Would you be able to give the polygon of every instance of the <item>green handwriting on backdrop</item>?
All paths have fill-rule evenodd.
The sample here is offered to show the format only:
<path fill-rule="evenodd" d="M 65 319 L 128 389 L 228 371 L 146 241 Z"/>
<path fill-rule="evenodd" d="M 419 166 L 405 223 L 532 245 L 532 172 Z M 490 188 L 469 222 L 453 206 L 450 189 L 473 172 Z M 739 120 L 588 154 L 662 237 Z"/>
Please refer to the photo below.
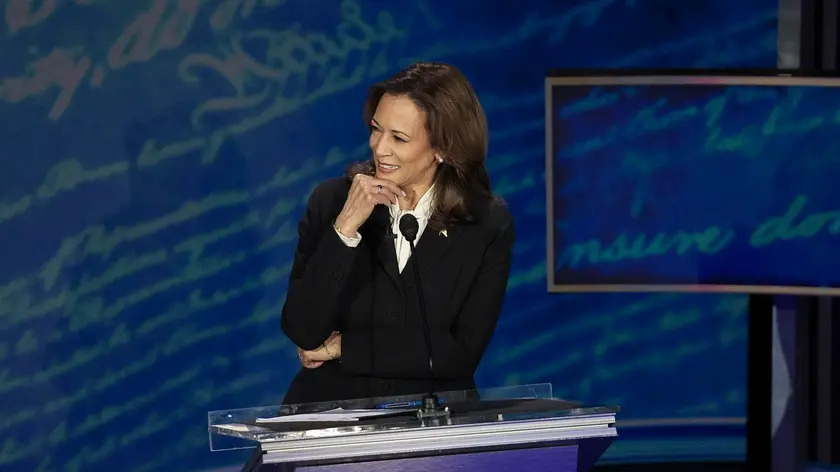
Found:
<path fill-rule="evenodd" d="M 310 184 L 316 175 L 367 155 L 366 144 L 347 149 L 337 146 L 322 156 L 300 156 L 297 162 L 281 161 L 273 174 L 248 190 L 223 190 L 188 201 L 164 214 L 114 228 L 97 223 L 66 237 L 39 270 L 0 284 L 0 327 L 7 332 L 18 330 L 19 339 L 0 341 L 0 361 L 41 353 L 89 328 L 105 329 L 97 343 L 79 346 L 67 359 L 55 360 L 27 376 L 14 375 L 6 365 L 0 363 L 0 394 L 12 395 L 34 388 L 47 388 L 57 377 L 89 368 L 121 346 L 146 344 L 147 353 L 42 405 L 22 408 L 1 420 L 0 468 L 112 425 L 128 413 L 144 410 L 186 384 L 201 386 L 192 400 L 164 417 L 154 417 L 96 447 L 86 447 L 63 465 L 44 459 L 40 469 L 83 470 L 120 449 L 184 420 L 215 398 L 244 391 L 273 377 L 271 372 L 249 373 L 222 386 L 203 385 L 200 378 L 215 367 L 233 362 L 227 354 L 205 361 L 122 404 L 104 403 L 101 411 L 76 423 L 60 422 L 48 436 L 24 443 L 16 439 L 14 431 L 41 416 L 64 411 L 89 398 L 101 396 L 122 381 L 150 369 L 198 343 L 275 320 L 283 297 L 260 303 L 230 326 L 203 326 L 190 321 L 201 312 L 226 305 L 244 294 L 261 292 L 287 279 L 290 261 L 284 261 L 234 285 L 209 292 L 197 288 L 157 313 L 147 313 L 143 322 L 135 327 L 119 321 L 123 310 L 237 267 L 280 246 L 289 254 L 295 237 L 296 216 L 307 193 L 276 195 L 292 185 Z M 185 84 L 200 86 L 212 74 L 228 83 L 227 92 L 201 100 L 183 126 L 194 130 L 194 136 L 175 142 L 149 135 L 137 156 L 91 166 L 86 156 L 66 156 L 51 166 L 40 185 L 17 197 L 4 192 L 0 201 L 0 226 L 16 223 L 39 205 L 47 205 L 83 188 L 118 182 L 131 172 L 167 171 L 166 165 L 176 159 L 194 159 L 197 166 L 215 165 L 220 148 L 229 138 L 263 127 L 273 120 L 378 77 L 398 63 L 389 47 L 400 41 L 404 33 L 388 10 L 365 13 L 357 2 L 343 1 L 333 30 L 305 31 L 298 27 L 243 29 L 234 24 L 285 5 L 286 1 L 153 1 L 133 18 L 108 48 L 79 49 L 76 44 L 60 45 L 24 67 L 22 74 L 0 80 L 0 100 L 19 107 L 55 97 L 46 118 L 59 123 L 69 119 L 75 108 L 88 106 L 81 97 L 124 78 L 130 69 L 178 52 L 203 10 L 211 9 L 207 25 L 225 45 L 217 52 L 187 50 L 172 72 Z M 173 245 L 132 254 L 131 245 L 215 212 L 244 205 L 257 207 L 235 223 L 184 238 Z M 62 14 L 62 2 L 24 2 L 13 0 L 6 3 L 5 18 L 10 35 L 29 35 Z M 141 270 L 166 267 L 166 277 L 114 297 L 102 295 Z M 266 235 L 259 244 L 240 252 L 219 252 L 218 245 L 248 230 Z M 280 336 L 235 354 L 240 361 L 287 349 L 287 341 Z M 45 331 L 26 327 L 58 311 L 67 322 L 65 328 Z M 91 258 L 98 259 L 103 270 L 72 279 L 67 270 Z M 113 1 L 75 1 L 81 7 L 112 7 Z M 248 52 L 243 44 L 263 43 L 260 57 Z M 224 125 L 208 128 L 207 117 L 224 117 Z M 195 439 L 207 441 L 204 434 L 176 447 L 197 447 Z M 347 62 L 351 54 L 361 54 L 361 60 Z"/>
<path fill-rule="evenodd" d="M 296 218 L 313 184 L 327 175 L 337 175 L 345 163 L 368 156 L 364 136 L 342 141 L 322 130 L 316 138 L 332 144 L 320 151 L 278 156 L 262 149 L 270 166 L 246 185 L 219 186 L 117 224 L 94 217 L 55 237 L 36 266 L 4 272 L 0 284 L 0 329 L 16 336 L 0 340 L 0 396 L 25 399 L 29 392 L 45 393 L 43 404 L 26 403 L 0 420 L 0 469 L 36 459 L 41 470 L 88 470 L 137 449 L 140 442 L 174 426 L 193 425 L 181 441 L 163 444 L 155 457 L 136 470 L 170 470 L 176 457 L 206 453 L 206 429 L 197 418 L 214 402 L 253 397 L 256 387 L 278 389 L 276 371 L 296 366 L 292 346 L 275 333 L 294 241 Z M 348 90 L 362 104 L 364 85 L 418 58 L 497 64 L 499 55 L 533 41 L 553 44 L 580 30 L 602 31 L 594 22 L 604 13 L 625 7 L 621 0 L 596 0 L 561 11 L 548 1 L 515 24 L 493 25 L 492 34 L 456 42 L 448 32 L 465 30 L 440 21 L 451 5 L 432 2 L 371 6 L 364 2 L 336 1 L 326 7 L 315 0 L 142 0 L 132 4 L 111 0 L 7 0 L 4 12 L 7 37 L 28 52 L 23 64 L 0 79 L 0 103 L 20 115 L 38 111 L 43 130 L 70 129 L 88 122 L 81 117 L 97 117 L 104 136 L 125 124 L 124 116 L 96 114 L 115 94 L 129 97 L 159 85 L 142 81 L 163 75 L 174 103 L 183 92 L 191 112 L 162 129 L 144 130 L 137 146 L 89 154 L 71 146 L 44 159 L 43 173 L 25 187 L 0 188 L 0 230 L 22 226 L 46 213 L 58 220 L 61 204 L 98 189 L 132 185 L 150 175 L 165 176 L 180 168 L 199 175 L 225 167 L 226 145 L 276 132 L 268 125 L 317 109 L 325 117 Z M 542 92 L 524 85 L 512 93 L 477 75 L 487 112 L 499 115 L 492 134 L 497 191 L 506 198 L 526 202 L 517 224 L 542 211 L 542 145 L 530 135 L 542 133 Z M 695 307 L 673 308 L 674 297 L 657 297 L 609 312 L 617 319 L 636 319 L 651 310 L 674 309 L 648 337 L 626 329 L 602 330 L 614 322 L 604 316 L 558 330 L 503 354 L 510 361 L 571 331 L 586 339 L 584 328 L 595 326 L 599 337 L 580 349 L 536 369 L 520 369 L 509 375 L 537 382 L 590 355 L 601 360 L 637 339 L 652 341 L 658 333 L 701 324 Z M 612 363 L 599 363 L 584 382 L 587 394 L 594 383 L 632 372 L 644 365 L 667 366 L 711 349 L 714 339 Z M 543 284 L 545 263 L 540 231 L 522 227 L 512 288 Z M 233 342 L 258 330 L 269 334 L 252 345 L 202 358 L 183 370 L 176 364 L 207 342 Z M 729 343 L 744 337 L 737 319 L 743 308 L 728 298 L 713 314 L 729 321 L 721 337 Z M 92 34 L 51 34 L 55 23 L 71 15 L 70 10 L 100 20 L 85 28 Z M 744 32 L 742 28 L 701 34 L 669 45 L 676 54 L 710 43 L 709 34 L 726 37 Z M 320 7 L 327 24 L 314 28 L 295 23 L 297 12 Z M 58 419 L 34 440 L 24 439 L 23 426 L 45 416 Z M 167 373 L 142 389 L 117 398 L 112 395 L 159 370 Z M 84 445 L 68 457 L 39 459 L 42 451 Z M 226 367 L 236 374 L 222 383 L 206 380 Z M 22 360 L 39 366 L 22 373 L 12 367 Z M 225 323 L 208 322 L 212 313 L 226 312 Z M 167 415 L 155 413 L 156 405 L 174 405 Z M 234 241 L 246 234 L 256 239 L 240 247 Z M 79 387 L 66 388 L 63 379 L 80 379 Z M 197 35 L 209 38 L 199 46 L 188 40 Z M 143 117 L 160 115 L 154 103 Z M 504 116 L 526 117 L 522 121 L 506 122 Z M 207 282 L 225 277 L 222 288 Z M 113 359 L 128 349 L 136 355 Z M 58 346 L 76 343 L 72 352 Z M 212 221 L 210 230 L 197 221 Z"/>
<path fill-rule="evenodd" d="M 660 232 L 652 236 L 642 234 L 636 235 L 621 233 L 611 242 L 605 244 L 596 238 L 580 243 L 572 243 L 562 256 L 562 263 L 572 267 L 578 266 L 584 263 L 593 264 L 617 262 L 625 260 L 637 260 L 670 254 L 683 255 L 691 251 L 696 251 L 703 254 L 715 254 L 721 252 L 736 239 L 735 231 L 717 226 L 711 226 L 699 231 Z M 757 226 L 748 237 L 750 246 L 758 248 L 780 241 L 811 238 L 823 232 L 833 235 L 840 234 L 840 211 L 818 212 L 802 215 L 808 198 L 800 194 L 791 203 L 785 215 L 768 218 Z"/>

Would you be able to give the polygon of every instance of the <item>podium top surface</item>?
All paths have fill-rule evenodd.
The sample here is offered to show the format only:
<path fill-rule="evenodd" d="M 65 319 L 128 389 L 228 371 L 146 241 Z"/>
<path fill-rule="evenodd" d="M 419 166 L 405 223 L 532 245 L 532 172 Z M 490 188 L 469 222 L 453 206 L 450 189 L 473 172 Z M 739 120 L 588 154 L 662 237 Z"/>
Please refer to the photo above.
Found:
<path fill-rule="evenodd" d="M 503 435 L 506 441 L 556 440 L 565 438 L 606 437 L 616 436 L 614 424 L 619 407 L 589 405 L 552 398 L 550 383 L 472 391 L 462 391 L 438 393 L 443 406 L 449 408 L 450 416 L 444 419 L 420 421 L 411 408 L 400 409 L 389 415 L 348 421 L 292 421 L 267 423 L 259 419 L 323 412 L 340 408 L 344 410 L 374 409 L 378 406 L 403 402 L 416 402 L 422 395 L 381 398 L 295 405 L 271 406 L 209 412 L 208 421 L 212 450 L 224 450 L 255 446 L 255 441 L 265 450 L 284 450 L 286 456 L 297 450 L 310 454 L 316 442 L 323 449 L 333 445 L 342 449 L 344 454 L 356 444 L 360 446 L 375 442 L 387 448 L 397 439 L 410 441 L 416 445 L 428 438 L 439 444 L 443 441 L 450 445 L 465 439 L 472 444 L 480 436 L 491 442 L 499 441 Z M 235 438 L 248 441 L 237 446 L 230 440 Z"/>

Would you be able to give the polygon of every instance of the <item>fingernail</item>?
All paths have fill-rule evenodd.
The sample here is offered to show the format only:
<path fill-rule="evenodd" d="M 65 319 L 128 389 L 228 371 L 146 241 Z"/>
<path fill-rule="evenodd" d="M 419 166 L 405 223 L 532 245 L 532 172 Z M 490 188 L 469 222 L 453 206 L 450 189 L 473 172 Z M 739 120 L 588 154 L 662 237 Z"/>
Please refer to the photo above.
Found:
<path fill-rule="evenodd" d="M 407 193 L 404 191 L 402 191 L 402 195 L 404 198 L 407 197 Z"/>

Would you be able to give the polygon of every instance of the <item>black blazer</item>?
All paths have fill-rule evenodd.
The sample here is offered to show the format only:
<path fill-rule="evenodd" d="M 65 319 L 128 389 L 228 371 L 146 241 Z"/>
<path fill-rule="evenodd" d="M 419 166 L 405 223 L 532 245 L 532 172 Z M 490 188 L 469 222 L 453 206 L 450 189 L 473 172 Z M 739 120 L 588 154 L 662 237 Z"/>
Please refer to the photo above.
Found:
<path fill-rule="evenodd" d="M 387 237 L 390 218 L 388 208 L 379 205 L 359 231 L 363 241 L 355 248 L 346 246 L 335 232 L 333 223 L 343 206 L 351 183 L 346 178 L 337 178 L 320 184 L 310 197 L 307 210 L 299 224 L 299 238 L 282 316 L 282 329 L 294 344 L 306 350 L 317 349 L 335 329 L 342 333 L 342 357 L 314 369 L 302 368 L 290 385 L 284 400 L 286 404 L 423 393 L 428 389 L 428 360 L 411 258 L 400 274 L 393 239 Z M 417 243 L 416 249 L 430 331 L 437 391 L 475 389 L 474 373 L 491 338 L 501 310 L 510 271 L 514 233 L 513 218 L 502 202 L 472 203 L 474 221 L 448 228 L 446 234 L 427 228 Z"/>

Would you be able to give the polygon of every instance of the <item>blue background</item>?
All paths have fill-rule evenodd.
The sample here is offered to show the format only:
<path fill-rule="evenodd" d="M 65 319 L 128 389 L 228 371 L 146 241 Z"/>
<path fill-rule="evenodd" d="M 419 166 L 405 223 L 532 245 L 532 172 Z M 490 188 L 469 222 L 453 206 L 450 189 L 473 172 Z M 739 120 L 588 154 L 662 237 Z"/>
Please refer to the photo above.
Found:
<path fill-rule="evenodd" d="M 555 283 L 710 284 L 799 286 L 839 286 L 840 277 L 835 261 L 836 236 L 840 231 L 840 198 L 833 189 L 840 176 L 834 137 L 840 128 L 840 86 L 717 85 L 722 79 L 706 78 L 706 85 L 555 85 L 552 89 L 554 140 L 552 176 L 555 222 Z"/>
<path fill-rule="evenodd" d="M 457 65 L 472 80 L 488 114 L 491 136 L 489 165 L 495 188 L 515 210 L 519 238 L 506 306 L 495 337 L 477 375 L 481 386 L 551 381 L 558 396 L 623 405 L 622 419 L 737 417 L 744 416 L 745 297 L 668 294 L 548 295 L 545 288 L 544 75 L 553 67 L 743 67 L 776 65 L 776 0 L 527 2 L 442 1 L 184 0 L 38 2 L 9 0 L 3 13 L 0 78 L 0 470 L 195 470 L 240 461 L 239 455 L 208 453 L 205 411 L 279 402 L 297 366 L 294 349 L 279 330 L 279 317 L 300 214 L 309 192 L 318 181 L 339 174 L 346 163 L 367 157 L 366 130 L 360 116 L 366 87 L 416 60 L 443 60 Z"/>

